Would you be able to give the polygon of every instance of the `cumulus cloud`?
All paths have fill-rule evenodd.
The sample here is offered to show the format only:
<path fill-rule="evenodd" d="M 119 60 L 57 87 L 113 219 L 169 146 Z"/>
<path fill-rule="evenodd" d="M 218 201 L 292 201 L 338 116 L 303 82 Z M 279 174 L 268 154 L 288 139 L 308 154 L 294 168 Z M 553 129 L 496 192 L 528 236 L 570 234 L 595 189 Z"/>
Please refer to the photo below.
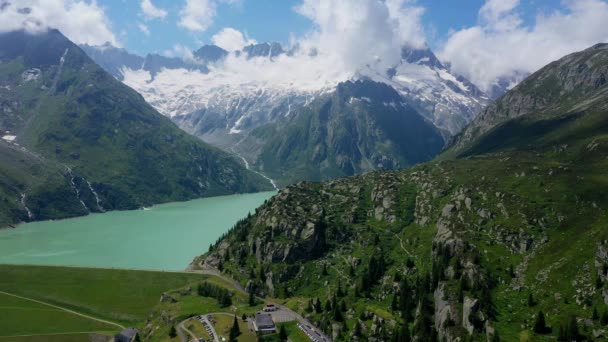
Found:
<path fill-rule="evenodd" d="M 255 39 L 251 39 L 249 38 L 241 32 L 233 28 L 228 27 L 223 29 L 212 37 L 211 40 L 214 44 L 228 51 L 233 51 L 240 50 L 244 47 L 248 45 L 257 43 Z"/>
<path fill-rule="evenodd" d="M 97 3 L 78 0 L 22 0 L 14 1 L 0 0 L 0 32 L 4 32 L 22 29 L 32 33 L 44 32 L 49 28 L 57 28 L 70 39 L 77 43 L 87 43 L 93 45 L 98 45 L 109 42 L 116 46 L 121 46 L 110 28 L 110 23 L 103 10 Z"/>
<path fill-rule="evenodd" d="M 137 25 L 140 31 L 146 35 L 146 36 L 150 36 L 150 31 L 148 27 L 144 24 L 142 23 L 138 23 Z"/>
<path fill-rule="evenodd" d="M 305 0 L 295 9 L 298 13 L 310 19 L 314 24 L 316 29 L 298 42 L 301 46 L 315 49 L 322 54 L 330 54 L 343 61 L 344 67 L 355 71 L 363 67 L 373 65 L 386 69 L 394 65 L 400 60 L 402 47 L 406 45 L 421 47 L 424 43 L 424 37 L 420 20 L 423 10 L 415 5 L 414 1 L 400 0 L 337 0 L 333 1 L 319 0 Z"/>
<path fill-rule="evenodd" d="M 196 60 L 191 50 L 185 46 L 181 44 L 175 44 L 172 49 L 165 50 L 163 53 L 164 56 L 174 58 L 180 58 L 186 61 L 192 62 L 196 62 Z"/>
<path fill-rule="evenodd" d="M 151 1 L 152 0 L 141 0 L 140 5 L 141 10 L 147 20 L 150 20 L 158 18 L 163 19 L 167 16 L 167 11 L 161 8 L 156 7 Z"/>
<path fill-rule="evenodd" d="M 479 11 L 479 22 L 475 26 L 452 32 L 439 52 L 441 58 L 450 62 L 454 71 L 464 75 L 486 91 L 500 78 L 516 75 L 522 72 L 527 73 L 533 72 L 552 61 L 558 59 L 567 54 L 584 49 L 596 43 L 608 41 L 608 34 L 605 28 L 608 21 L 608 2 L 604 0 L 564 0 L 560 8 L 551 12 L 538 14 L 532 24 L 526 25 L 518 12 L 520 2 L 516 0 L 488 0 Z"/>
<path fill-rule="evenodd" d="M 209 65 L 209 73 L 184 70 L 165 70 L 154 77 L 144 70 L 124 70 L 124 82 L 141 92 L 152 103 L 167 103 L 166 99 L 175 97 L 182 91 L 201 103 L 208 103 L 220 96 L 255 96 L 261 91 L 293 91 L 305 96 L 335 87 L 338 83 L 354 78 L 359 75 L 386 77 L 386 71 L 400 62 L 402 46 L 423 47 L 425 39 L 420 21 L 423 10 L 410 0 L 303 0 L 294 10 L 312 21 L 313 26 L 310 32 L 298 37 L 292 37 L 289 48 L 291 53 L 270 58 L 266 56 L 250 58 L 244 54 L 230 53 L 223 61 Z M 228 50 L 236 50 L 253 41 L 235 29 L 226 28 L 213 37 L 213 42 Z M 175 47 L 170 51 L 166 51 L 165 55 L 180 56 L 181 47 Z M 159 105 L 164 114 L 177 115 L 176 111 Z M 154 90 L 163 89 L 166 93 L 158 93 Z"/>
<path fill-rule="evenodd" d="M 186 0 L 184 7 L 180 11 L 180 18 L 178 25 L 192 32 L 205 32 L 212 24 L 217 12 L 217 4 L 211 0 Z"/>

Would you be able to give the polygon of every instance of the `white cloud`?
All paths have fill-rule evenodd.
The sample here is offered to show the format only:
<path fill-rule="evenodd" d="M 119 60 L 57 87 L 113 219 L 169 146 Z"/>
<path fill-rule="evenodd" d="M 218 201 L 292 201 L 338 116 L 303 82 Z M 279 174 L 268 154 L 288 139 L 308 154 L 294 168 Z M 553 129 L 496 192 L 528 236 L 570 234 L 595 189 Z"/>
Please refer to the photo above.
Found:
<path fill-rule="evenodd" d="M 137 25 L 140 31 L 146 35 L 146 36 L 150 36 L 150 31 L 148 27 L 145 24 L 139 23 Z"/>
<path fill-rule="evenodd" d="M 248 45 L 257 43 L 255 39 L 251 39 L 245 35 L 241 32 L 233 28 L 228 27 L 223 29 L 212 37 L 211 40 L 214 44 L 228 51 L 235 51 L 240 50 L 244 47 Z"/>
<path fill-rule="evenodd" d="M 180 18 L 178 25 L 192 32 L 205 32 L 212 24 L 217 12 L 217 4 L 211 0 L 186 0 L 185 5 L 180 11 Z"/>
<path fill-rule="evenodd" d="M 152 0 L 141 0 L 140 5 L 141 11 L 143 12 L 144 16 L 147 20 L 150 20 L 158 18 L 163 19 L 167 16 L 167 11 L 161 8 L 156 7 L 151 1 Z"/>
<path fill-rule="evenodd" d="M 333 1 L 319 0 L 305 0 L 295 10 L 310 19 L 316 25 L 316 30 L 298 42 L 302 46 L 316 49 L 323 54 L 333 54 L 335 59 L 343 59 L 344 67 L 356 71 L 365 66 L 374 65 L 385 70 L 399 62 L 401 55 L 401 49 L 405 44 L 421 48 L 424 44 L 424 37 L 420 18 L 423 12 L 422 8 L 415 6 L 415 1 L 401 0 L 337 0 Z"/>
<path fill-rule="evenodd" d="M 441 58 L 451 62 L 453 70 L 464 75 L 483 89 L 488 90 L 499 78 L 514 75 L 520 72 L 533 72 L 552 61 L 558 59 L 567 54 L 584 49 L 596 43 L 608 41 L 608 33 L 605 28 L 608 21 L 608 2 L 604 0 L 564 0 L 560 9 L 547 13 L 538 15 L 532 24 L 526 25 L 518 12 L 519 0 L 488 0 L 479 12 L 480 20 L 478 25 L 453 32 L 442 47 L 439 54 Z"/>
<path fill-rule="evenodd" d="M 258 96 L 260 92 L 270 91 L 275 92 L 292 91 L 305 96 L 331 89 L 339 83 L 363 74 L 378 79 L 385 79 L 387 68 L 397 65 L 401 58 L 401 50 L 404 45 L 424 47 L 424 37 L 420 20 L 423 10 L 408 0 L 305 0 L 294 10 L 312 20 L 314 28 L 305 35 L 291 38 L 292 54 L 282 54 L 271 59 L 267 57 L 249 58 L 244 55 L 229 54 L 224 60 L 209 66 L 209 73 L 184 70 L 164 70 L 153 78 L 145 70 L 125 70 L 124 82 L 140 92 L 152 103 L 156 103 L 164 114 L 173 115 L 184 109 L 169 109 L 176 98 L 186 94 L 187 103 L 211 103 L 220 97 Z M 229 50 L 237 49 L 251 40 L 236 30 L 227 28 L 212 38 L 215 43 Z M 166 55 L 178 56 L 181 48 L 175 47 Z"/>
<path fill-rule="evenodd" d="M 166 50 L 162 53 L 167 57 L 169 57 L 176 58 L 174 57 L 180 58 L 186 61 L 195 62 L 196 62 L 195 58 L 192 51 L 188 48 L 186 46 L 179 44 L 175 44 L 172 49 Z"/>
<path fill-rule="evenodd" d="M 17 1 L 6 1 L 0 13 L 0 32 L 4 32 L 23 29 L 33 33 L 43 32 L 50 28 L 57 28 L 70 39 L 76 43 L 86 43 L 94 45 L 98 45 L 109 42 L 116 46 L 121 46 L 110 28 L 110 23 L 103 10 L 95 1 L 91 2 L 76 0 L 19 0 Z"/>

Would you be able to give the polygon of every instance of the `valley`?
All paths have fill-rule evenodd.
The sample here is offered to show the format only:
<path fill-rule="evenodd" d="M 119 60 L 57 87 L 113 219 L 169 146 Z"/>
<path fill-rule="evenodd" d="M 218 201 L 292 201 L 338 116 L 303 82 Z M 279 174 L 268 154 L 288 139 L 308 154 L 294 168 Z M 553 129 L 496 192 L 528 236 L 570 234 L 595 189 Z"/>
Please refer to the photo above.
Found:
<path fill-rule="evenodd" d="M 0 342 L 62 341 L 262 342 L 393 342 L 608 341 L 608 42 L 603 27 L 608 20 L 608 0 L 532 2 L 489 0 L 446 5 L 424 0 L 306 0 L 255 2 L 246 0 L 0 1 Z"/>

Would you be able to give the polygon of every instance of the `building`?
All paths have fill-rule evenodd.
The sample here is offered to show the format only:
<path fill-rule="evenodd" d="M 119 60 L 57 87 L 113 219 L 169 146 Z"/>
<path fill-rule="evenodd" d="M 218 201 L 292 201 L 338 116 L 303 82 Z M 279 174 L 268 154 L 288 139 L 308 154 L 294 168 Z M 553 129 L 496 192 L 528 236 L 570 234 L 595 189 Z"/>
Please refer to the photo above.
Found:
<path fill-rule="evenodd" d="M 257 312 L 254 319 L 253 323 L 254 329 L 256 333 L 261 335 L 275 333 L 276 331 L 276 326 L 272 318 L 272 314 L 261 312 Z"/>
<path fill-rule="evenodd" d="M 125 329 L 114 337 L 114 341 L 117 342 L 132 342 L 137 340 L 138 334 L 138 330 L 133 328 L 129 328 Z"/>

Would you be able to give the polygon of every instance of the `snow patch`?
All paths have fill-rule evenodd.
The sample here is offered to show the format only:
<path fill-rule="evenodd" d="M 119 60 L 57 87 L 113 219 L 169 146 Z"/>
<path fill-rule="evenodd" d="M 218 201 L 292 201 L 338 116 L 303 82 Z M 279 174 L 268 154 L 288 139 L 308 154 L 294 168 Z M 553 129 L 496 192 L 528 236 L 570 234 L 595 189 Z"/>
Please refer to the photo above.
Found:
<path fill-rule="evenodd" d="M 8 142 L 13 142 L 15 141 L 17 137 L 13 135 L 5 135 L 1 138 L 4 140 Z"/>

